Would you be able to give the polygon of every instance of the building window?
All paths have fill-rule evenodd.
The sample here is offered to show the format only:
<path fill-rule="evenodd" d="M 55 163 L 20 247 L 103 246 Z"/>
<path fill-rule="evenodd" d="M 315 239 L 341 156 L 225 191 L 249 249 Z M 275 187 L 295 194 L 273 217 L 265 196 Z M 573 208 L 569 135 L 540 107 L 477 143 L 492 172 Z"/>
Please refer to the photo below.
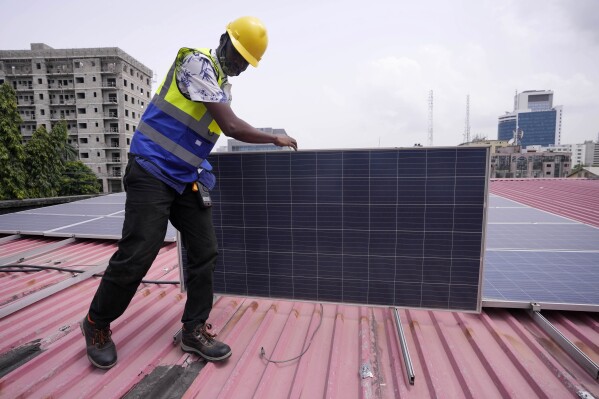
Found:
<path fill-rule="evenodd" d="M 77 98 L 80 99 L 85 99 L 85 93 L 77 93 Z"/>
<path fill-rule="evenodd" d="M 45 115 L 45 110 L 43 109 L 41 109 L 40 112 L 41 115 Z"/>
<path fill-rule="evenodd" d="M 75 79 L 76 83 L 84 83 L 84 77 L 76 77 Z"/>
<path fill-rule="evenodd" d="M 129 116 L 129 112 L 126 108 L 125 110 L 125 116 L 128 117 Z"/>
<path fill-rule="evenodd" d="M 42 100 L 44 99 L 43 95 L 41 92 L 39 95 L 39 99 Z"/>
<path fill-rule="evenodd" d="M 78 114 L 86 114 L 86 109 L 84 108 L 78 108 L 77 110 Z"/>
<path fill-rule="evenodd" d="M 124 94 L 124 97 L 125 101 L 128 101 L 128 95 L 126 94 Z"/>
<path fill-rule="evenodd" d="M 134 84 L 132 83 L 130 84 L 131 90 L 134 90 Z"/>
<path fill-rule="evenodd" d="M 87 153 L 82 153 L 80 154 L 81 158 L 89 159 L 87 158 L 89 158 L 89 154 Z"/>
<path fill-rule="evenodd" d="M 95 91 L 94 93 L 94 97 L 97 97 L 97 93 Z"/>
<path fill-rule="evenodd" d="M 132 118 L 135 119 L 136 118 L 136 114 L 133 110 L 132 114 Z"/>
<path fill-rule="evenodd" d="M 87 127 L 87 123 L 79 123 L 78 126 L 81 129 L 86 129 Z"/>
<path fill-rule="evenodd" d="M 41 69 L 41 64 L 40 63 L 36 63 L 36 69 L 39 69 L 37 70 Z"/>
<path fill-rule="evenodd" d="M 93 83 L 94 82 L 96 82 L 96 78 L 94 75 L 92 78 Z"/>
<path fill-rule="evenodd" d="M 99 127 L 99 125 L 97 121 L 95 124 L 95 127 Z"/>
<path fill-rule="evenodd" d="M 85 144 L 89 143 L 88 142 L 88 139 L 86 138 L 80 138 L 80 143 Z"/>
<path fill-rule="evenodd" d="M 130 129 L 130 125 L 128 124 L 126 124 L 126 130 L 129 131 Z"/>
<path fill-rule="evenodd" d="M 42 79 L 40 78 L 38 78 L 38 84 L 42 84 Z"/>
<path fill-rule="evenodd" d="M 128 85 L 128 83 L 126 79 L 124 79 L 124 87 L 126 88 Z"/>

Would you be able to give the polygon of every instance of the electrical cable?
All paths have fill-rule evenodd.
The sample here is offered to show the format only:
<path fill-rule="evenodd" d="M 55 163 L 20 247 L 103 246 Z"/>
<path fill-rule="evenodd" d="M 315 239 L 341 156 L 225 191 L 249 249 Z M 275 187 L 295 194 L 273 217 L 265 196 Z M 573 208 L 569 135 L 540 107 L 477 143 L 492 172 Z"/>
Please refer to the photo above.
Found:
<path fill-rule="evenodd" d="M 265 351 L 263 347 L 261 347 L 260 352 L 260 357 L 268 362 L 273 363 L 284 363 L 293 361 L 298 359 L 302 357 L 306 353 L 310 346 L 313 340 L 316 333 L 319 329 L 322 323 L 323 316 L 323 306 L 320 302 L 320 308 L 321 308 L 319 324 L 314 331 L 306 348 L 298 355 L 292 358 L 284 360 L 272 360 L 271 358 L 267 357 Z"/>
<path fill-rule="evenodd" d="M 43 270 L 52 270 L 73 273 L 84 273 L 86 270 L 79 270 L 61 267 L 51 266 L 34 265 L 20 264 L 11 264 L 7 265 L 0 265 L 0 272 L 23 272 L 28 273 L 35 272 Z M 174 284 L 172 285 L 180 284 L 180 281 L 174 280 L 142 280 L 141 283 L 150 284 Z M 101 274 L 94 274 L 93 277 L 101 277 Z"/>

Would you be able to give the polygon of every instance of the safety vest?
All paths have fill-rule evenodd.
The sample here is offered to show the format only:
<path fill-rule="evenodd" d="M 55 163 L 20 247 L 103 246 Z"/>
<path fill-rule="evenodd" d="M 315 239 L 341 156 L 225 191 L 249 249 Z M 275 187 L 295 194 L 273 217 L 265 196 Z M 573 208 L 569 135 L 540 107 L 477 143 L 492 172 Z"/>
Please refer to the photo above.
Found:
<path fill-rule="evenodd" d="M 181 182 L 188 183 L 198 180 L 198 168 L 207 164 L 205 160 L 212 150 L 222 131 L 203 103 L 189 100 L 178 89 L 176 79 L 176 69 L 186 56 L 195 51 L 206 55 L 211 61 L 216 72 L 219 86 L 223 87 L 226 80 L 211 55 L 209 49 L 201 49 L 181 48 L 165 79 L 159 87 L 143 115 L 134 135 L 130 148 L 130 152 L 152 162 L 171 177 Z"/>

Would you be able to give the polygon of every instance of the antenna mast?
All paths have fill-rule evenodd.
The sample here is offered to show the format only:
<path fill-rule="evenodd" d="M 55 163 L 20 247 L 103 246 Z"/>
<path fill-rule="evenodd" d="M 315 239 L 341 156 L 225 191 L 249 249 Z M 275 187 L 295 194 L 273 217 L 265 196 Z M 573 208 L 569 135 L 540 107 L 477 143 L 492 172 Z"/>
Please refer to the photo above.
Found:
<path fill-rule="evenodd" d="M 466 97 L 466 114 L 465 123 L 464 138 L 464 142 L 469 144 L 470 140 L 470 131 L 469 110 L 469 93 Z"/>
<path fill-rule="evenodd" d="M 433 146 L 433 90 L 429 90 L 428 105 L 428 146 Z"/>

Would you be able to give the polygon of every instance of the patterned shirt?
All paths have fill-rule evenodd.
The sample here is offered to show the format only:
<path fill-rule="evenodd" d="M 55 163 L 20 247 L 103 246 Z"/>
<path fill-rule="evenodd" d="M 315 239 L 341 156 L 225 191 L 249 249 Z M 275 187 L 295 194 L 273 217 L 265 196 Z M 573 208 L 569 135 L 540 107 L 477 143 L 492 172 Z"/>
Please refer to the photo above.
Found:
<path fill-rule="evenodd" d="M 211 55 L 216 61 L 216 65 L 221 70 L 221 74 L 224 78 L 223 88 L 219 87 L 215 69 L 210 58 L 203 54 L 195 51 L 184 58 L 181 64 L 177 67 L 176 74 L 176 79 L 178 87 L 181 92 L 185 97 L 194 101 L 203 102 L 211 102 L 230 103 L 232 98 L 231 93 L 231 86 L 228 82 L 226 77 L 223 73 L 214 50 L 212 50 Z M 171 178 L 156 166 L 150 162 L 140 157 L 136 157 L 136 161 L 146 170 L 181 194 L 187 186 L 187 184 L 176 181 Z"/>
<path fill-rule="evenodd" d="M 209 57 L 199 52 L 193 52 L 185 57 L 177 69 L 176 77 L 178 88 L 185 97 L 194 101 L 227 103 L 231 103 L 231 86 L 228 82 L 225 75 L 223 88 L 219 87 L 213 64 Z M 212 57 L 214 58 L 219 69 L 221 68 L 214 50 L 212 50 Z"/>

